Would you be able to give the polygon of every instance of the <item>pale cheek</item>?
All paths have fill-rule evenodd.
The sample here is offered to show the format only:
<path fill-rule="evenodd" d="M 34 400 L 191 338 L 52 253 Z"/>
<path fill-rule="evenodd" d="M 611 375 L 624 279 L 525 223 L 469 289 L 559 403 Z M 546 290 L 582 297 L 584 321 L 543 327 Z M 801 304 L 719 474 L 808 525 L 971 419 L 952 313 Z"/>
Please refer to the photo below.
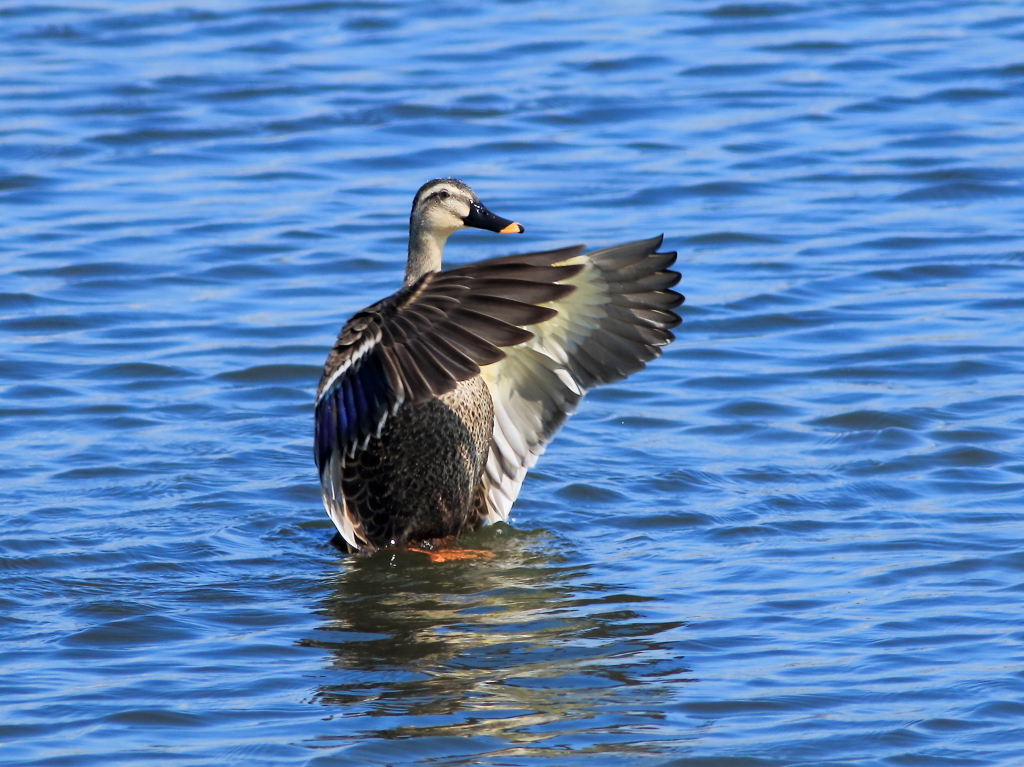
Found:
<path fill-rule="evenodd" d="M 463 221 L 448 211 L 443 211 L 431 217 L 431 227 L 437 231 L 450 233 L 458 229 L 466 227 Z"/>

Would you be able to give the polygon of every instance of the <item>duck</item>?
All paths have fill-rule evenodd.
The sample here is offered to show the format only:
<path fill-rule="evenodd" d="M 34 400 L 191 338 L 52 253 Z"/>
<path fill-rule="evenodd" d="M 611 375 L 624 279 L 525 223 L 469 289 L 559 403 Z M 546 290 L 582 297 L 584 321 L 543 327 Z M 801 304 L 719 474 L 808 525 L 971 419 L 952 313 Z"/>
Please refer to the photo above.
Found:
<path fill-rule="evenodd" d="M 590 388 L 622 380 L 645 367 L 673 339 L 684 297 L 672 289 L 679 281 L 674 252 L 658 252 L 663 236 L 586 251 L 583 245 L 488 259 L 442 269 L 442 254 L 449 235 L 470 227 L 502 234 L 523 233 L 523 225 L 490 212 L 468 185 L 454 178 L 429 180 L 415 194 L 410 215 L 408 253 L 403 283 L 395 293 L 354 314 L 342 328 L 326 360 L 316 393 L 314 451 L 324 508 L 337 530 L 331 542 L 344 552 L 368 554 L 382 549 L 450 539 L 487 524 L 506 521 L 530 469 Z"/>

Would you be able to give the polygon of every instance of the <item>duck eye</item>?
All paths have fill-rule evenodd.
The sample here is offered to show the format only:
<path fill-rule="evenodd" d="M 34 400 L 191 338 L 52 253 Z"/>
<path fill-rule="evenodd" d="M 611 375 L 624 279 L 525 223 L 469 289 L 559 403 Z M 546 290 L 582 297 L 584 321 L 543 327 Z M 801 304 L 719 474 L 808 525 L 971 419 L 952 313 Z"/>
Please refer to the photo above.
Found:
<path fill-rule="evenodd" d="M 442 200 L 449 199 L 450 195 L 449 191 L 444 190 L 440 190 L 442 191 L 439 191 L 438 195 Z"/>

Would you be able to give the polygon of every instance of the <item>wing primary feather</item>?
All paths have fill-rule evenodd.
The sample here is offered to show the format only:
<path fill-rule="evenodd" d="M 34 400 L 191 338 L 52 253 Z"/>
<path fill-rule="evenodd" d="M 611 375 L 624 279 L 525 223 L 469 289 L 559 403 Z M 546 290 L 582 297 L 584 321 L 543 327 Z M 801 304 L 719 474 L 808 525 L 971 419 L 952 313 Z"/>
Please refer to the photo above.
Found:
<path fill-rule="evenodd" d="M 486 261 L 456 267 L 440 273 L 432 288 L 466 283 L 471 285 L 471 280 L 510 278 L 540 283 L 555 283 L 569 279 L 579 273 L 583 269 L 584 264 L 560 265 L 532 265 L 527 262 L 510 262 L 497 264 Z"/>
<path fill-rule="evenodd" d="M 605 306 L 605 310 L 610 316 L 623 321 L 638 324 L 643 324 L 647 327 L 658 328 L 667 330 L 676 327 L 681 321 L 678 315 L 664 310 L 654 309 L 627 309 L 616 304 L 610 303 Z"/>
<path fill-rule="evenodd" d="M 406 310 L 392 318 L 388 326 L 395 341 L 399 343 L 404 343 L 417 337 L 420 333 L 420 328 L 409 315 L 410 311 Z"/>
<path fill-rule="evenodd" d="M 560 300 L 575 290 L 575 286 L 563 283 L 542 283 L 524 279 L 502 278 L 487 278 L 472 281 L 472 290 L 474 295 L 483 295 L 510 299 L 530 304 L 539 304 Z"/>
<path fill-rule="evenodd" d="M 524 263 L 541 266 L 558 263 L 579 255 L 584 250 L 585 245 L 581 244 L 547 251 L 520 254 L 498 257 L 476 263 L 480 265 L 499 265 L 509 263 Z"/>
<path fill-rule="evenodd" d="M 435 332 L 430 335 L 428 340 L 431 346 L 431 350 L 448 371 L 458 380 L 465 380 L 478 374 L 480 370 L 479 366 L 471 359 L 458 350 L 439 333 Z"/>
<path fill-rule="evenodd" d="M 479 337 L 456 322 L 449 320 L 438 327 L 438 334 L 443 336 L 448 342 L 478 365 L 492 364 L 505 358 L 505 353 L 495 345 Z"/>
<path fill-rule="evenodd" d="M 525 342 L 534 336 L 531 332 L 474 310 L 462 307 L 451 313 L 451 320 L 456 321 L 478 336 L 497 346 L 512 346 Z"/>
<path fill-rule="evenodd" d="M 423 377 L 434 396 L 439 396 L 454 388 L 455 384 L 455 379 L 435 357 L 429 345 L 420 339 L 412 339 L 404 345 L 416 362 L 418 371 Z"/>
<path fill-rule="evenodd" d="M 575 359 L 579 361 L 590 377 L 590 381 L 585 384 L 585 388 L 590 388 L 599 383 L 607 383 L 620 380 L 626 376 L 627 372 L 620 368 L 619 361 L 604 349 L 589 345 L 585 347 L 581 346 L 576 349 L 574 355 Z"/>
<path fill-rule="evenodd" d="M 684 297 L 676 293 L 666 291 L 662 292 L 626 293 L 613 296 L 611 302 L 615 305 L 630 309 L 662 309 L 666 310 L 674 308 L 683 303 Z"/>
<path fill-rule="evenodd" d="M 627 287 L 632 291 L 665 291 L 676 285 L 680 281 L 681 277 L 679 273 L 670 271 L 653 273 L 631 281 Z"/>
<path fill-rule="evenodd" d="M 630 323 L 611 317 L 606 317 L 601 321 L 600 326 L 603 330 L 629 342 L 635 344 L 660 346 L 670 342 L 673 337 L 671 333 L 660 328 L 653 328 L 637 322 Z"/>
<path fill-rule="evenodd" d="M 419 368 L 405 344 L 395 344 L 394 349 L 394 355 L 399 364 L 398 366 L 401 373 L 406 390 L 412 402 L 422 402 L 429 398 L 432 394 L 431 388 L 421 373 Z"/>
<path fill-rule="evenodd" d="M 465 310 L 472 310 L 512 325 L 526 325 L 535 324 L 555 317 L 559 313 L 556 309 L 549 307 L 542 307 L 512 299 L 488 295 L 475 297 L 471 302 L 467 301 L 465 305 Z"/>
<path fill-rule="evenodd" d="M 420 301 L 404 310 L 404 314 L 417 320 L 424 325 L 428 327 L 444 320 L 447 316 L 447 312 L 438 306 L 422 301 Z"/>
<path fill-rule="evenodd" d="M 379 358 L 381 362 L 383 371 L 394 393 L 395 399 L 392 409 L 392 413 L 405 402 L 407 398 L 407 394 L 401 374 L 398 367 L 398 364 L 393 355 L 386 346 L 379 349 Z"/>

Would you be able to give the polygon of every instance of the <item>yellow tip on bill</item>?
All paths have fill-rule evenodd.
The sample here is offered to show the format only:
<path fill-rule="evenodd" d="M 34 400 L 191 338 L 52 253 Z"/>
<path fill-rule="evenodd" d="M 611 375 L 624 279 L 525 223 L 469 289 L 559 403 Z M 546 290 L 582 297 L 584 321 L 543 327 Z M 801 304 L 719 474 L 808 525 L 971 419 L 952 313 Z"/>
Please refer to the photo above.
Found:
<path fill-rule="evenodd" d="M 513 233 L 520 233 L 524 232 L 524 227 L 520 224 L 516 222 L 513 222 L 498 232 L 502 234 Z"/>

